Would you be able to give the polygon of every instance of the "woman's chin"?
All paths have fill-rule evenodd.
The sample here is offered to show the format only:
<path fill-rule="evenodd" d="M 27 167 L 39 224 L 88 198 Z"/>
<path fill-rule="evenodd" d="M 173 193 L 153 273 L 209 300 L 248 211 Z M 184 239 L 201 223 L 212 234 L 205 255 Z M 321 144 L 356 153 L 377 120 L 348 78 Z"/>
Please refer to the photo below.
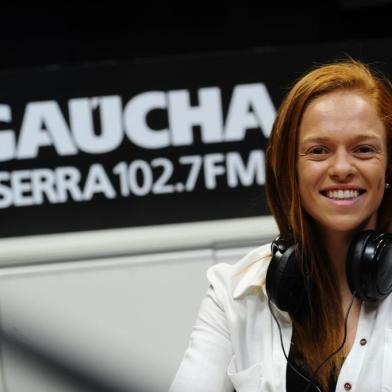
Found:
<path fill-rule="evenodd" d="M 371 217 L 363 221 L 353 220 L 347 220 L 343 219 L 339 220 L 335 220 L 332 222 L 325 223 L 323 224 L 319 222 L 320 227 L 323 232 L 346 233 L 350 233 L 359 231 L 364 230 L 372 230 L 376 228 L 376 220 Z"/>

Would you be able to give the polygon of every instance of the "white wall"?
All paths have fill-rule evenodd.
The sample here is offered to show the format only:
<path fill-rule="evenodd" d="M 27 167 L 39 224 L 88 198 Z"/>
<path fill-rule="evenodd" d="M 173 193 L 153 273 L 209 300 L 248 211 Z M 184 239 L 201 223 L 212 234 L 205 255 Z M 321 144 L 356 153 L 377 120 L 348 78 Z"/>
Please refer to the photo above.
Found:
<path fill-rule="evenodd" d="M 205 222 L 204 227 L 187 225 L 178 227 L 171 234 L 168 227 L 158 229 L 159 241 L 151 241 L 153 234 L 149 236 L 151 244 L 142 254 L 136 254 L 141 242 L 135 241 L 135 249 L 124 250 L 121 246 L 113 247 L 114 237 L 106 249 L 101 249 L 102 233 L 97 233 L 97 245 L 91 249 L 90 258 L 82 240 L 79 253 L 83 258 L 77 259 L 77 247 L 70 246 L 62 251 L 41 240 L 42 263 L 38 263 L 39 257 L 38 245 L 25 246 L 31 241 L 40 240 L 31 238 L 24 242 L 24 250 L 14 248 L 14 258 L 4 259 L 5 253 L 12 257 L 12 250 L 7 248 L 0 262 L 4 265 L 0 270 L 0 319 L 2 329 L 33 345 L 43 348 L 57 357 L 73 363 L 85 370 L 106 378 L 113 378 L 121 384 L 129 386 L 142 385 L 146 391 L 163 391 L 167 390 L 183 355 L 202 298 L 207 288 L 206 269 L 217 261 L 234 262 L 254 247 L 271 239 L 276 233 L 273 222 L 261 219 L 257 221 L 251 220 L 228 221 L 211 223 Z M 3 344 L 1 352 L 1 392 L 77 392 L 77 388 L 62 384 L 42 367 L 29 361 Z M 129 255 L 118 256 L 113 249 Z M 193 245 L 187 238 L 191 238 L 195 229 Z M 108 256 L 98 258 L 97 251 Z"/>

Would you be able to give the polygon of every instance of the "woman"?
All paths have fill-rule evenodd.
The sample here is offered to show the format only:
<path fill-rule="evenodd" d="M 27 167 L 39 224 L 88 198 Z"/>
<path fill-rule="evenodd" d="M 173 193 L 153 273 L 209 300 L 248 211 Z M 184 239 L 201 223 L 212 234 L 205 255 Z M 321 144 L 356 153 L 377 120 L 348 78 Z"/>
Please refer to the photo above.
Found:
<path fill-rule="evenodd" d="M 270 277 L 266 289 L 266 278 L 273 273 L 272 264 L 281 268 L 281 256 L 275 241 L 273 256 L 269 244 L 256 249 L 234 265 L 219 264 L 210 268 L 207 275 L 211 285 L 203 302 L 184 358 L 171 387 L 170 392 L 182 392 L 321 391 L 336 390 L 371 391 L 392 390 L 392 296 L 384 293 L 376 301 L 358 293 L 346 268 L 346 260 L 351 260 L 352 249 L 359 235 L 370 230 L 380 233 L 392 230 L 392 192 L 389 185 L 392 179 L 392 96 L 389 83 L 363 63 L 350 59 L 320 66 L 302 77 L 293 87 L 281 105 L 274 124 L 266 158 L 267 198 L 281 235 L 298 264 L 302 297 L 289 290 L 287 297 L 297 305 L 287 312 L 278 307 L 276 298 L 267 298 L 276 292 Z M 384 264 L 392 258 L 390 237 L 381 258 Z M 383 280 L 392 277 L 391 269 L 386 268 Z M 364 287 L 360 282 L 358 291 Z"/>

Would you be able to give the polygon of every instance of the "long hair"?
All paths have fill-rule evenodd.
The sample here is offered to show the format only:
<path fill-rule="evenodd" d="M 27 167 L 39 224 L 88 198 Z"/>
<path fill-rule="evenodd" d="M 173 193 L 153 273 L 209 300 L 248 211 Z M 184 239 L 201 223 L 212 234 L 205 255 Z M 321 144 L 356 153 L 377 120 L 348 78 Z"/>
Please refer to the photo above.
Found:
<path fill-rule="evenodd" d="M 322 246 L 315 233 L 313 220 L 302 207 L 297 174 L 298 138 L 302 116 L 311 101 L 320 96 L 341 89 L 346 89 L 358 91 L 366 96 L 374 106 L 386 130 L 387 138 L 388 168 L 387 181 L 392 179 L 392 96 L 390 84 L 384 76 L 371 69 L 370 66 L 354 59 L 350 58 L 320 65 L 310 71 L 296 82 L 283 101 L 277 113 L 266 154 L 266 193 L 269 207 L 277 223 L 281 235 L 300 245 L 302 271 L 306 280 L 310 280 L 315 286 L 315 297 L 305 322 L 292 316 L 295 341 L 301 349 L 299 353 L 312 372 L 331 353 L 336 350 L 343 338 L 344 318 L 341 308 L 342 304 L 333 269 L 323 256 Z M 379 209 L 378 230 L 383 231 L 392 226 L 392 191 L 387 189 Z M 317 380 L 325 390 L 327 386 L 330 375 L 336 376 L 341 366 L 344 354 L 338 354 L 321 369 Z"/>

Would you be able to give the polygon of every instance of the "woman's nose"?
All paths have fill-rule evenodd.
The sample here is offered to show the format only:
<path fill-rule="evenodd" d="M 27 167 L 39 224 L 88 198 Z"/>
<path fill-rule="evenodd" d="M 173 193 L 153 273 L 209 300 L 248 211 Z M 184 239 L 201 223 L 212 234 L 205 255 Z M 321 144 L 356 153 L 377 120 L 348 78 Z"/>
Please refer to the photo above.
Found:
<path fill-rule="evenodd" d="M 329 168 L 329 172 L 330 176 L 341 181 L 349 179 L 354 176 L 357 171 L 351 155 L 347 151 L 337 151 L 334 156 L 331 160 L 331 163 Z"/>

